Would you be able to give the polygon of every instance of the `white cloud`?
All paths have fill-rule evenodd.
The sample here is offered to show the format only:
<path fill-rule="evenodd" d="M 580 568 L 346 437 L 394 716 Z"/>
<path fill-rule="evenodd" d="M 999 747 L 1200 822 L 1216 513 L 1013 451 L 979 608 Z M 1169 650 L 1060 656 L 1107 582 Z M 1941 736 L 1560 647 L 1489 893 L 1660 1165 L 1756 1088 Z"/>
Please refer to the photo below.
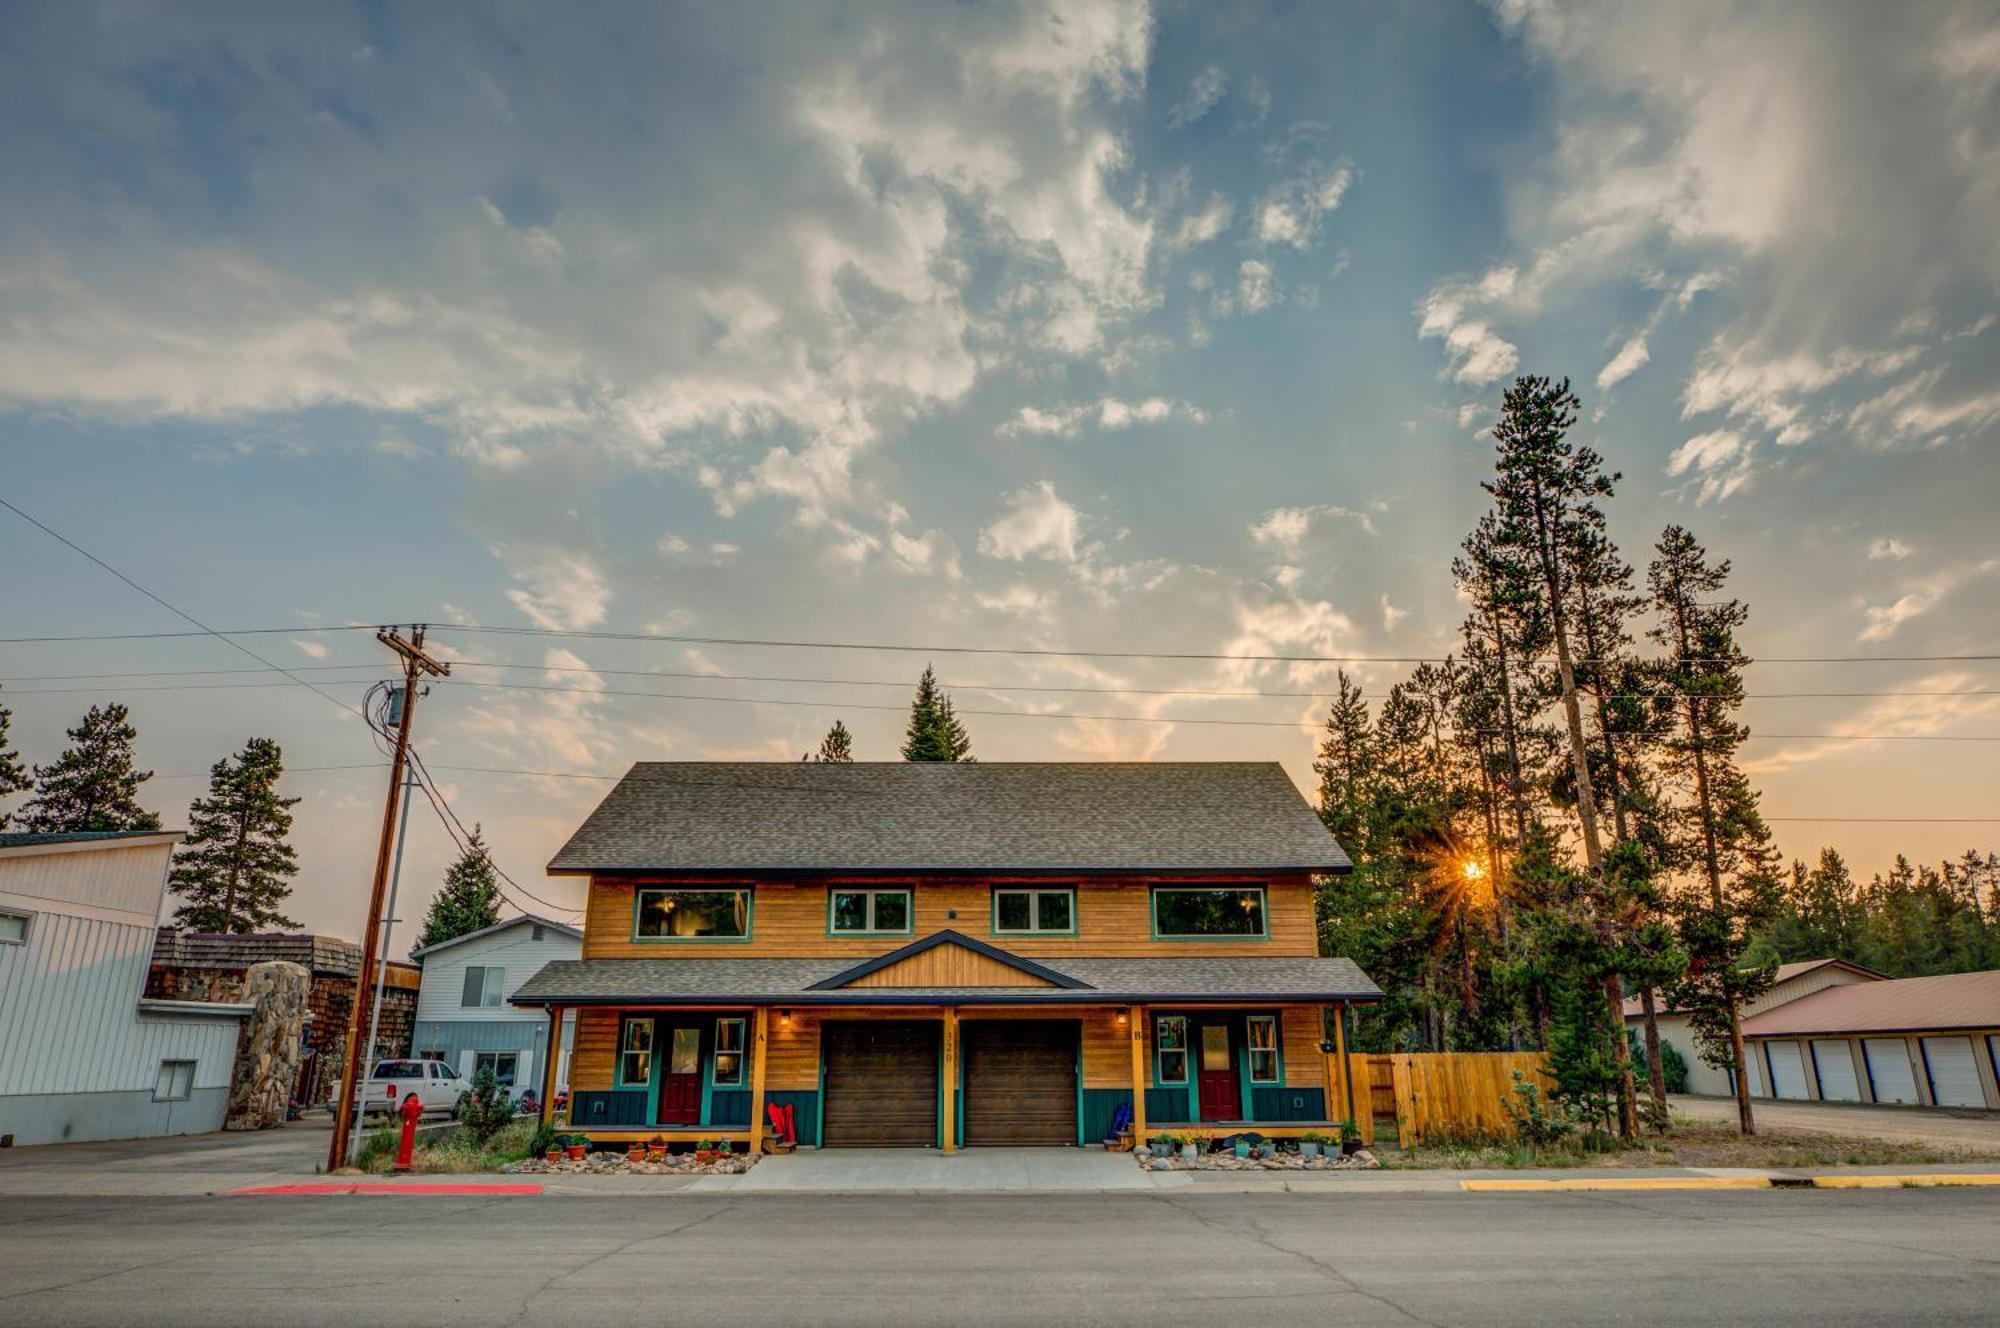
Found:
<path fill-rule="evenodd" d="M 1205 118 L 1221 101 L 1227 90 L 1227 77 L 1219 67 L 1210 66 L 1195 77 L 1186 95 L 1170 109 L 1167 118 L 1168 127 L 1175 129 L 1184 128 Z"/>
<path fill-rule="evenodd" d="M 303 654 L 312 660 L 323 660 L 329 655 L 329 648 L 322 642 L 305 639 L 290 639 L 290 643 Z"/>
<path fill-rule="evenodd" d="M 1251 313 L 1261 312 L 1271 306 L 1276 299 L 1271 265 L 1258 260 L 1244 260 L 1240 265 L 1237 297 L 1244 311 Z"/>
<path fill-rule="evenodd" d="M 1409 615 L 1408 611 L 1397 607 L 1392 604 L 1387 593 L 1382 593 L 1379 598 L 1382 625 L 1385 632 L 1393 632 Z"/>
<path fill-rule="evenodd" d="M 1094 422 L 1099 429 L 1121 430 L 1137 426 L 1161 424 L 1176 418 L 1195 424 L 1206 423 L 1206 413 L 1190 403 L 1157 396 L 1131 400 L 1106 395 L 1093 403 L 1046 409 L 1030 406 L 1024 407 L 999 429 L 1002 434 L 1074 437 L 1085 423 Z"/>
<path fill-rule="evenodd" d="M 1963 731 L 1968 725 L 2000 715 L 2000 696 L 1990 694 L 1990 681 L 1968 671 L 1940 672 L 1908 680 L 1905 694 L 1865 702 L 1845 718 L 1828 721 L 1827 733 L 1912 737 Z M 1845 741 L 1822 741 L 1781 747 L 1745 762 L 1746 771 L 1759 775 L 1773 774 L 1857 753 L 1913 744 L 1875 742 L 1859 736 Z"/>
<path fill-rule="evenodd" d="M 1737 431 L 1717 430 L 1688 438 L 1671 456 L 1665 471 L 1671 478 L 1693 473 L 1700 478 L 1696 490 L 1699 505 L 1730 497 L 1747 487 L 1754 475 L 1754 446 Z"/>
<path fill-rule="evenodd" d="M 1329 170 L 1315 164 L 1307 167 L 1301 174 L 1281 184 L 1265 195 L 1256 208 L 1258 240 L 1266 245 L 1283 245 L 1302 251 L 1311 247 L 1325 218 L 1339 207 L 1354 179 L 1353 168 L 1342 166 Z"/>
<path fill-rule="evenodd" d="M 1199 211 L 1183 217 L 1173 235 L 1169 247 L 1177 251 L 1184 251 L 1206 243 L 1216 238 L 1226 231 L 1233 218 L 1233 209 L 1228 200 L 1218 194 L 1211 197 L 1209 203 Z"/>
<path fill-rule="evenodd" d="M 2000 558 L 1948 569 L 1916 583 L 1910 590 L 1884 605 L 1863 605 L 1865 623 L 1857 639 L 1865 643 L 1881 642 L 1892 637 L 1906 624 L 1926 614 L 1969 581 L 2000 572 Z"/>
<path fill-rule="evenodd" d="M 1912 549 L 1900 539 L 1884 536 L 1876 539 L 1870 543 L 1867 553 L 1868 558 L 1872 560 L 1901 560 L 1910 556 Z"/>
<path fill-rule="evenodd" d="M 504 546 L 493 549 L 519 584 L 506 590 L 506 599 L 537 626 L 550 630 L 573 630 L 593 628 L 605 621 L 613 593 L 595 558 L 585 551 L 545 543 Z"/>
<path fill-rule="evenodd" d="M 1052 482 L 1044 480 L 1006 496 L 1003 502 L 1007 512 L 981 531 L 979 550 L 990 557 L 1013 561 L 1037 558 L 1068 563 L 1076 563 L 1082 522 L 1077 510 L 1059 497 Z"/>
<path fill-rule="evenodd" d="M 1632 336 L 1600 371 L 1596 380 L 1599 390 L 1606 390 L 1630 376 L 1649 362 L 1650 358 L 1646 333 L 1642 332 Z"/>
<path fill-rule="evenodd" d="M 1495 298 L 1512 287 L 1515 274 L 1512 268 L 1497 270 L 1478 284 L 1444 283 L 1433 289 L 1419 307 L 1419 337 L 1442 339 L 1455 381 L 1482 387 L 1513 373 L 1520 364 L 1518 349 L 1496 332 L 1486 320 L 1470 312 L 1474 304 Z"/>
<path fill-rule="evenodd" d="M 1023 406 L 1014 418 L 1001 426 L 1000 432 L 1004 434 L 1026 434 L 1048 436 L 1074 436 L 1078 431 L 1086 412 L 1085 407 L 1068 407 L 1055 410 L 1045 410 L 1032 406 Z"/>
<path fill-rule="evenodd" d="M 1353 521 L 1364 532 L 1372 535 L 1377 532 L 1369 513 L 1335 505 L 1308 505 L 1273 508 L 1249 528 L 1250 538 L 1257 544 L 1276 547 L 1290 556 L 1295 556 L 1316 523 L 1330 519 Z"/>

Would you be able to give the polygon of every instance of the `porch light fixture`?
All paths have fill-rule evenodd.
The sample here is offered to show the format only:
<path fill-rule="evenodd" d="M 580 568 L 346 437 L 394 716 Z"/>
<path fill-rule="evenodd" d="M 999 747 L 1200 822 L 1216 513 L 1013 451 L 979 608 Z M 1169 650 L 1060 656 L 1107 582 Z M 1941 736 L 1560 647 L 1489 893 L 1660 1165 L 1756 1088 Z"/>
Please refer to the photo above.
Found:
<path fill-rule="evenodd" d="M 1128 1021 L 1128 1014 L 1122 1011 L 1116 1015 L 1116 1021 L 1118 1025 L 1122 1027 L 1127 1025 Z"/>
<path fill-rule="evenodd" d="M 792 1016 L 790 1009 L 780 1009 L 779 1014 L 780 1025 L 782 1029 L 787 1029 L 791 1028 Z"/>

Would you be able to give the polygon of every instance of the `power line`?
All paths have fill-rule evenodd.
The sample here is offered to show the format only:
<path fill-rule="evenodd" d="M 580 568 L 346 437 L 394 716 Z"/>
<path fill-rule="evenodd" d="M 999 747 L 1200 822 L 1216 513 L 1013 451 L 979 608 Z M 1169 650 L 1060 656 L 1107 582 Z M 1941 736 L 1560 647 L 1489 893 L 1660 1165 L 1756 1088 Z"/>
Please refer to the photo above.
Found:
<path fill-rule="evenodd" d="M 418 784 L 443 822 L 449 835 L 456 828 L 458 835 L 452 835 L 455 843 L 462 834 L 465 840 L 460 846 L 462 852 L 470 852 L 473 841 L 473 832 L 467 830 L 442 793 L 434 788 L 434 782 L 420 755 L 412 748 L 409 753 L 418 773 Z M 534 894 L 504 871 L 482 845 L 481 856 L 501 879 L 527 898 L 549 909 L 573 915 L 580 914 L 582 910 L 554 904 Z M 524 912 L 529 911 L 511 899 Z"/>
<path fill-rule="evenodd" d="M 1267 663 L 1342 664 L 1409 664 L 1442 663 L 1456 655 L 1336 655 L 1108 650 L 804 640 L 463 624 L 446 624 L 444 630 L 465 633 L 536 638 L 618 641 L 756 648 L 892 652 L 919 654 Z M 221 637 L 376 630 L 370 625 L 348 624 L 248 628 L 194 632 L 144 632 L 31 636 L 0 638 L 0 644 L 29 644 L 184 638 L 205 635 Z M 1838 656 L 1755 656 L 1750 659 L 1692 659 L 1687 663 L 1820 664 L 2000 662 L 2000 653 Z M 1618 663 L 1614 661 L 1578 659 L 1577 664 Z"/>
<path fill-rule="evenodd" d="M 0 505 L 97 566 L 131 588 L 200 630 L 201 634 L 220 640 L 241 653 L 357 717 L 363 717 L 359 709 L 335 697 L 206 624 L 141 584 L 114 566 L 26 512 L 4 497 L 0 497 Z"/>

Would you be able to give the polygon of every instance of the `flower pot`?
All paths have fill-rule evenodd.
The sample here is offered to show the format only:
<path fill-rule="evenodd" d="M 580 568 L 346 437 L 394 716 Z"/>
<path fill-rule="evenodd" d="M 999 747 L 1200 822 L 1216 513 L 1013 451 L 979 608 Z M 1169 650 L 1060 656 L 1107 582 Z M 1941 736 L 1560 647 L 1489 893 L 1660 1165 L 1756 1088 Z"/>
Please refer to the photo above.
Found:
<path fill-rule="evenodd" d="M 697 1162 L 704 1165 L 713 1163 L 718 1155 L 714 1150 L 698 1149 L 695 1155 Z"/>
<path fill-rule="evenodd" d="M 1250 1157 L 1252 1149 L 1250 1144 L 1246 1141 L 1237 1141 L 1234 1146 L 1234 1155 L 1240 1159 L 1246 1159 Z"/>
<path fill-rule="evenodd" d="M 669 1150 L 663 1146 L 658 1147 L 649 1147 L 645 1152 L 646 1160 L 651 1163 L 663 1163 L 669 1158 Z"/>
<path fill-rule="evenodd" d="M 556 1162 L 562 1160 L 565 1154 L 563 1147 L 549 1147 L 545 1152 L 545 1160 L 549 1162 Z"/>
<path fill-rule="evenodd" d="M 1165 1141 L 1155 1141 L 1151 1146 L 1151 1150 L 1156 1157 L 1170 1157 L 1175 1150 L 1174 1145 Z"/>
<path fill-rule="evenodd" d="M 1181 1155 L 1183 1160 L 1191 1163 L 1197 1161 L 1200 1155 L 1200 1148 L 1195 1144 L 1190 1143 L 1182 1146 Z"/>
<path fill-rule="evenodd" d="M 629 1164 L 640 1164 L 645 1160 L 646 1154 L 644 1147 L 633 1147 L 628 1149 L 626 1156 Z"/>
<path fill-rule="evenodd" d="M 1342 1140 L 1341 1151 L 1343 1156 L 1351 1155 L 1361 1150 L 1363 1146 L 1362 1141 L 1358 1139 Z"/>
<path fill-rule="evenodd" d="M 1316 1141 L 1301 1141 L 1299 1147 L 1301 1156 L 1305 1158 L 1315 1158 L 1319 1156 L 1322 1146 Z"/>
<path fill-rule="evenodd" d="M 571 1160 L 582 1160 L 586 1157 L 588 1150 L 587 1145 L 568 1145 L 566 1149 L 566 1155 Z"/>

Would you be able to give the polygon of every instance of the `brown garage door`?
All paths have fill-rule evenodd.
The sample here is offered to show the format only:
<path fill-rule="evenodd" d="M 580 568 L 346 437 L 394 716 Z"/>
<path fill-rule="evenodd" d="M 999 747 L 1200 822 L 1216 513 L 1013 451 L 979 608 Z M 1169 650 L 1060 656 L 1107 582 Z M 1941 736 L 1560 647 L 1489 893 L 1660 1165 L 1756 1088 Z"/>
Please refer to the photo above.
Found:
<path fill-rule="evenodd" d="M 1079 1027 L 1075 1022 L 1007 1021 L 969 1021 L 960 1026 L 965 1060 L 964 1138 L 968 1145 L 1075 1145 L 1077 1141 L 1077 1055 Z"/>
<path fill-rule="evenodd" d="M 882 1146 L 929 1147 L 935 1143 L 939 1088 L 939 1024 L 932 1022 L 850 1021 L 827 1023 L 823 1029 L 823 1143 L 828 1146 Z"/>

